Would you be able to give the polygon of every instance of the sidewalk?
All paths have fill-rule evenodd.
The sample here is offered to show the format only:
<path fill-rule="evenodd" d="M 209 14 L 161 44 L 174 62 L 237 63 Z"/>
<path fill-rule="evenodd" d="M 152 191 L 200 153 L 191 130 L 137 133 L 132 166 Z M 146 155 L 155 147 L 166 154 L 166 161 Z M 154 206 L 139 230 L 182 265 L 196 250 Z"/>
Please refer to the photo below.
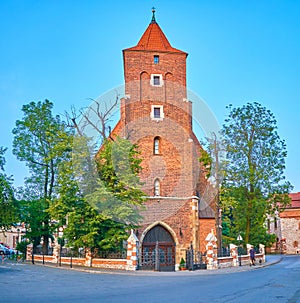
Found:
<path fill-rule="evenodd" d="M 246 265 L 242 266 L 231 267 L 227 268 L 223 268 L 215 270 L 205 271 L 208 272 L 210 274 L 219 274 L 232 273 L 241 272 L 245 271 L 256 270 L 270 266 L 278 263 L 282 260 L 283 256 L 281 255 L 266 255 L 266 262 L 261 264 L 260 265 L 257 261 L 255 266 Z"/>
<path fill-rule="evenodd" d="M 69 265 L 58 266 L 50 263 L 45 263 L 45 265 L 39 262 L 35 262 L 35 266 L 43 266 L 54 267 L 58 269 L 71 270 L 97 274 L 112 274 L 142 276 L 193 276 L 200 275 L 223 274 L 227 274 L 248 271 L 253 270 L 257 270 L 278 263 L 282 260 L 283 256 L 281 255 L 266 255 L 266 262 L 261 264 L 258 263 L 254 266 L 247 265 L 211 270 L 180 271 L 174 272 L 161 272 L 140 270 L 134 271 L 117 270 L 105 269 L 89 267 L 78 266 L 74 265 L 71 269 Z M 32 263 L 26 262 L 28 264 Z"/>

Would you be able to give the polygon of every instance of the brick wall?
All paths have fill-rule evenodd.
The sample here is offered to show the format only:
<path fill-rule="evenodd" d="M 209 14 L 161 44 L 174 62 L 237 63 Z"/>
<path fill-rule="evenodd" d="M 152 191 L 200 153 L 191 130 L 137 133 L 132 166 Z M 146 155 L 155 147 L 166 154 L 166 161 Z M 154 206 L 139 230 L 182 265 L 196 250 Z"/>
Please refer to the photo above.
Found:
<path fill-rule="evenodd" d="M 126 87 L 126 94 L 130 94 L 135 100 L 142 100 L 140 89 L 135 85 L 135 89 L 132 89 L 131 84 L 135 82 L 139 82 L 141 79 L 145 81 L 150 80 L 150 74 L 163 74 L 163 80 L 167 79 L 171 82 L 184 87 L 186 86 L 186 54 L 182 53 L 157 52 L 151 51 L 135 51 L 123 50 L 124 68 L 124 75 Z M 186 98 L 186 94 L 183 90 L 179 95 L 178 90 L 174 89 L 174 95 L 169 96 L 174 98 L 176 95 L 178 99 Z M 147 97 L 153 100 L 153 96 L 150 95 L 150 87 L 148 86 L 148 90 L 144 92 L 144 97 Z M 154 64 L 153 59 L 153 55 L 159 55 L 160 60 L 159 64 Z M 159 95 L 164 96 L 164 93 L 155 91 L 155 96 Z"/>
<path fill-rule="evenodd" d="M 211 218 L 203 218 L 198 221 L 200 222 L 199 231 L 200 249 L 199 249 L 201 252 L 205 252 L 206 248 L 206 242 L 205 240 L 207 236 L 211 231 L 212 230 L 214 230 L 214 235 L 215 233 L 215 220 Z"/>
<path fill-rule="evenodd" d="M 286 209 L 285 211 L 280 214 L 281 226 L 281 235 L 282 239 L 285 239 L 285 248 L 284 252 L 288 254 L 296 254 L 300 253 L 300 209 Z"/>

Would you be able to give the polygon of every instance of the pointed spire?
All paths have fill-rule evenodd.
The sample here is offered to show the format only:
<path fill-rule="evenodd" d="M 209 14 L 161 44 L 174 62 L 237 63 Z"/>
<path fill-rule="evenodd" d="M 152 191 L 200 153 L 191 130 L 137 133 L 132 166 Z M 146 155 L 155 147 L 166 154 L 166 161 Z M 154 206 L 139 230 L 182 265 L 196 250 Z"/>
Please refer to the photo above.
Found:
<path fill-rule="evenodd" d="M 155 10 L 156 12 L 155 7 L 152 7 L 152 16 L 151 23 L 149 24 L 156 23 L 155 14 Z"/>
<path fill-rule="evenodd" d="M 127 50 L 142 50 L 155 51 L 170 52 L 183 53 L 187 55 L 186 53 L 180 50 L 173 48 L 166 37 L 156 21 L 155 14 L 156 11 L 154 7 L 152 9 L 152 17 L 151 21 L 149 25 L 136 46 L 126 49 Z"/>

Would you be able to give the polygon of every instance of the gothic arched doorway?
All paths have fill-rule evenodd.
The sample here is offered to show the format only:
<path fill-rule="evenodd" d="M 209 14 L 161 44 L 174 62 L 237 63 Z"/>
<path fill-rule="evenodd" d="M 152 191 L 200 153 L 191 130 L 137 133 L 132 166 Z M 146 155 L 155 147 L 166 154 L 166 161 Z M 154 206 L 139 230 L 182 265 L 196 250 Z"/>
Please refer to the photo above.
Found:
<path fill-rule="evenodd" d="M 173 237 L 167 229 L 161 225 L 156 225 L 146 233 L 142 243 L 141 260 L 141 268 L 149 270 L 172 271 L 176 270 L 175 269 L 175 243 Z"/>

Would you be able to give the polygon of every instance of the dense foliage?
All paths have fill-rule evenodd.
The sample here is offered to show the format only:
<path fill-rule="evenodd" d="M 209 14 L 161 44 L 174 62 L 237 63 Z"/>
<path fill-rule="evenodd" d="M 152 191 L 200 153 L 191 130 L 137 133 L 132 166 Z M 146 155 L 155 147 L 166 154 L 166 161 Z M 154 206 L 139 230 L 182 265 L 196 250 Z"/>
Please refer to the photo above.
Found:
<path fill-rule="evenodd" d="M 11 226 L 19 220 L 18 215 L 18 207 L 17 202 L 15 198 L 12 183 L 12 177 L 6 176 L 4 168 L 5 162 L 5 158 L 4 156 L 6 149 L 0 146 L 0 230 L 5 231 L 11 228 Z"/>
<path fill-rule="evenodd" d="M 69 246 L 77 247 L 87 247 L 96 248 L 100 250 L 110 250 L 114 251 L 122 249 L 122 242 L 128 238 L 128 231 L 137 225 L 140 219 L 139 210 L 143 201 L 144 194 L 139 188 L 138 172 L 140 171 L 138 153 L 135 146 L 131 145 L 129 141 L 122 139 L 118 139 L 115 141 L 106 141 L 101 150 L 97 156 L 96 165 L 96 174 L 90 170 L 93 166 L 91 162 L 94 160 L 89 152 L 89 148 L 76 148 L 77 154 L 70 156 L 69 161 L 61 162 L 60 173 L 58 178 L 59 190 L 58 188 L 59 196 L 53 204 L 50 209 L 51 214 L 60 221 L 60 224 L 65 226 L 64 232 L 64 236 L 67 240 Z M 81 137 L 77 138 L 83 145 L 87 144 L 87 140 Z M 81 174 L 84 169 L 85 174 Z M 114 158 L 118 155 L 118 159 Z"/>
<path fill-rule="evenodd" d="M 23 115 L 22 119 L 16 121 L 16 126 L 13 130 L 14 137 L 13 144 L 13 152 L 20 161 L 24 161 L 29 168 L 30 176 L 26 179 L 24 188 L 20 193 L 19 197 L 22 202 L 23 211 L 22 213 L 26 220 L 28 227 L 28 232 L 27 236 L 36 246 L 43 238 L 43 245 L 45 253 L 48 250 L 49 240 L 52 236 L 51 218 L 48 209 L 56 195 L 55 188 L 58 171 L 58 165 L 62 162 L 69 147 L 66 143 L 70 135 L 67 130 L 65 123 L 59 117 L 52 115 L 53 105 L 50 101 L 46 100 L 43 102 L 32 102 L 22 107 Z"/>
<path fill-rule="evenodd" d="M 143 202 L 144 193 L 140 189 L 138 174 L 140 170 L 140 160 L 138 156 L 137 147 L 124 139 L 106 140 L 96 158 L 88 137 L 81 133 L 77 135 L 74 134 L 74 128 L 70 127 L 58 116 L 52 115 L 53 105 L 50 101 L 34 102 L 23 106 L 22 110 L 24 115 L 22 120 L 18 120 L 14 131 L 13 151 L 19 160 L 24 161 L 29 169 L 30 175 L 25 181 L 25 185 L 18 193 L 21 209 L 21 221 L 26 223 L 27 231 L 26 237 L 36 246 L 42 242 L 45 253 L 49 246 L 49 240 L 54 240 L 54 235 L 63 238 L 58 241 L 77 248 L 84 247 L 112 250 L 119 250 L 123 240 L 127 239 L 130 229 L 137 225 L 140 219 L 139 210 Z M 63 232 L 58 233 L 62 228 Z"/>
<path fill-rule="evenodd" d="M 227 231 L 227 236 L 235 239 L 240 232 L 246 243 L 256 244 L 260 243 L 269 244 L 274 241 L 274 237 L 268 235 L 265 225 L 267 215 L 274 215 L 275 211 L 283 209 L 290 201 L 288 194 L 292 187 L 285 179 L 284 173 L 285 165 L 285 159 L 287 154 L 285 142 L 281 140 L 277 132 L 276 121 L 271 111 L 257 103 L 249 103 L 241 107 L 235 108 L 229 107 L 230 111 L 229 116 L 223 128 L 223 133 L 227 155 L 227 159 L 225 177 L 222 188 L 222 204 L 224 220 L 223 224 Z"/>

